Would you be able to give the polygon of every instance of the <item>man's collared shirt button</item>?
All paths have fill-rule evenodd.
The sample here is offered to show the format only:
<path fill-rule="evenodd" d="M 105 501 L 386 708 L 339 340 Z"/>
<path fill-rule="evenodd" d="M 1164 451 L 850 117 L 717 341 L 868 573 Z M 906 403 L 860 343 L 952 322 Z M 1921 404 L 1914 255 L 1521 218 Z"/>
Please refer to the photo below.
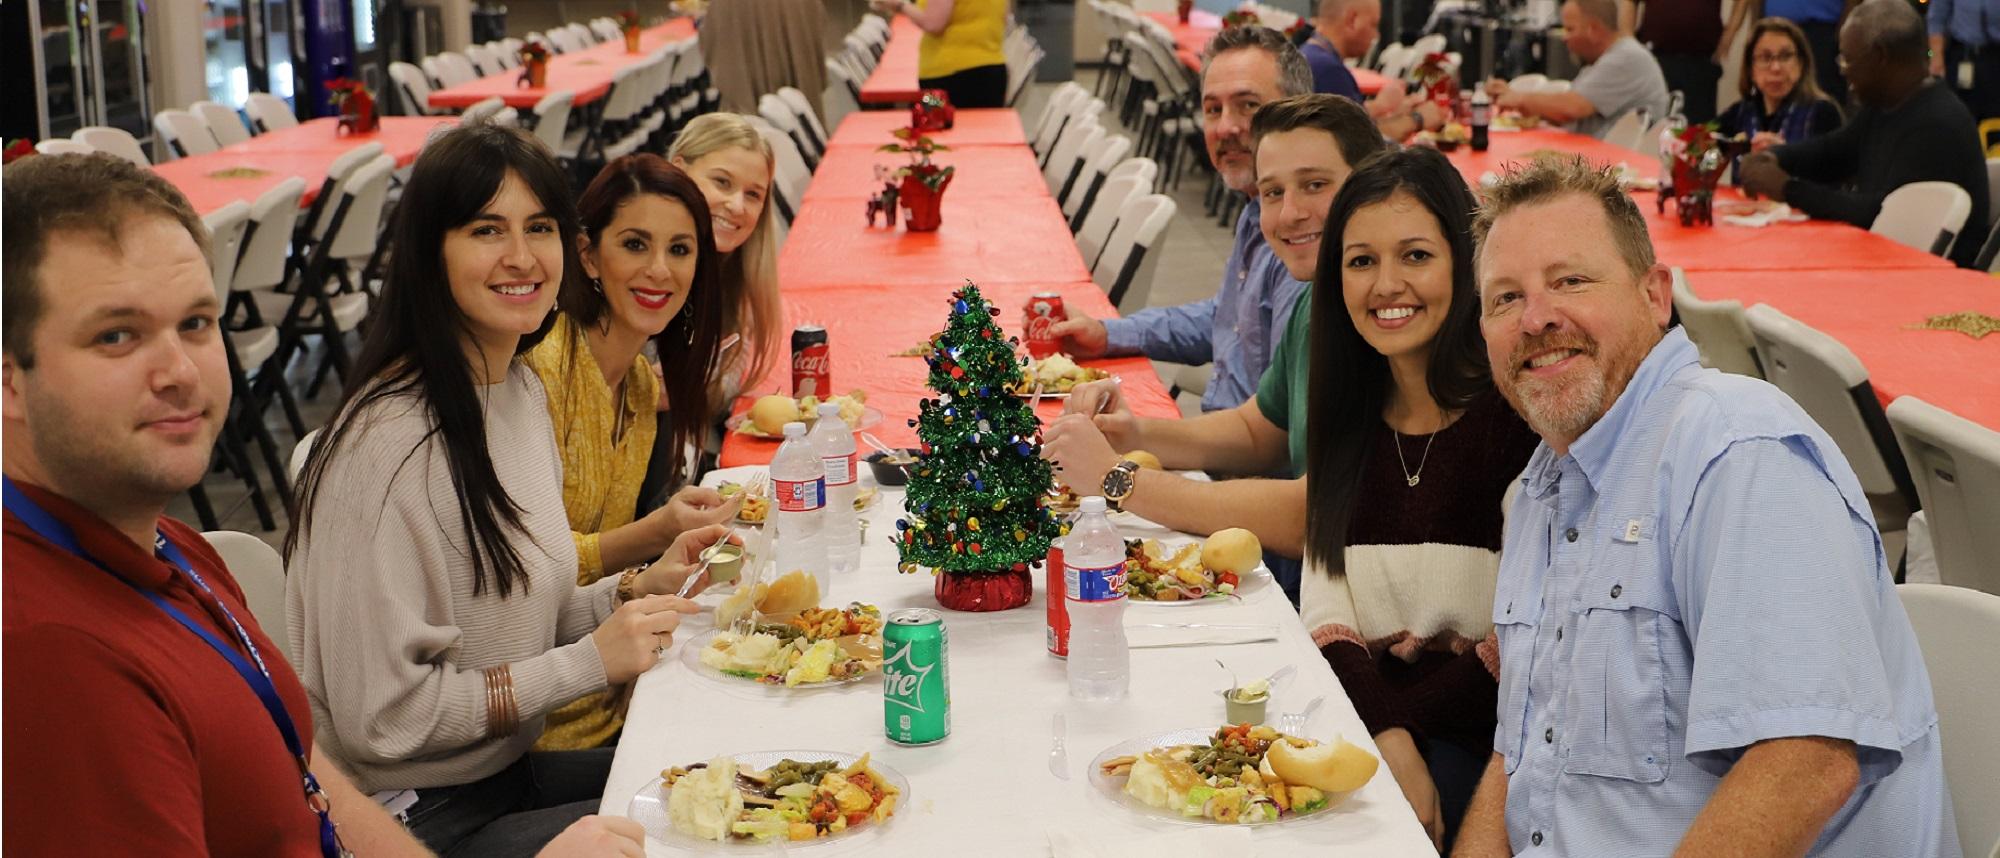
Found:
<path fill-rule="evenodd" d="M 1570 528 L 1565 531 L 1564 536 L 1565 540 L 1570 543 L 1575 543 L 1579 537 L 1579 531 L 1575 528 Z"/>
<path fill-rule="evenodd" d="M 1622 585 L 1614 584 L 1610 591 L 1611 598 L 1619 598 L 1622 592 Z"/>
<path fill-rule="evenodd" d="M 1552 744 L 1553 740 L 1553 728 L 1545 728 L 1544 740 L 1545 738 L 1545 743 Z"/>
<path fill-rule="evenodd" d="M 1537 831 L 1531 835 L 1531 844 L 1535 846 L 1540 846 L 1542 843 L 1544 838 L 1541 832 Z"/>
<path fill-rule="evenodd" d="M 1563 635 L 1563 631 L 1560 626 L 1556 631 L 1556 640 L 1561 642 Z"/>

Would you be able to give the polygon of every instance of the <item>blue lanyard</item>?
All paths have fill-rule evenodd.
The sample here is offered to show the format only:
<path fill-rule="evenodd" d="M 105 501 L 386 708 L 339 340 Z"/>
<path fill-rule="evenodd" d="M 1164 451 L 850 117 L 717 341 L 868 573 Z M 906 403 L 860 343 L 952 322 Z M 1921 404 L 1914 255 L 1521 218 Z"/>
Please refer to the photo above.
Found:
<path fill-rule="evenodd" d="M 220 654 L 249 686 L 263 704 L 300 770 L 307 806 L 318 817 L 322 856 L 336 858 L 350 854 L 343 849 L 329 815 L 329 803 L 309 768 L 309 761 L 293 722 L 282 703 L 262 655 L 245 628 L 176 547 L 156 529 L 155 550 L 180 570 L 208 597 L 248 653 L 249 659 L 155 592 L 137 586 L 84 551 L 71 528 L 53 516 L 7 478 L 0 478 L 4 485 L 4 507 L 45 540 L 94 565 L 134 589 Z"/>

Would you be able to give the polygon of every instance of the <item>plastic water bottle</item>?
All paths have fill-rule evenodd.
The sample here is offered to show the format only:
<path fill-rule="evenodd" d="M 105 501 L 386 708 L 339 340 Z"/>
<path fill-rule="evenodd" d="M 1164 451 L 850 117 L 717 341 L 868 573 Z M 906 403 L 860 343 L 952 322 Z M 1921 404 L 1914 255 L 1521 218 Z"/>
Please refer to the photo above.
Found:
<path fill-rule="evenodd" d="M 777 576 L 781 577 L 795 571 L 803 571 L 817 579 L 823 605 L 829 590 L 828 563 L 823 541 L 827 483 L 824 465 L 808 439 L 806 425 L 801 422 L 790 422 L 784 428 L 785 439 L 770 464 L 774 506 L 772 525 L 776 531 Z"/>
<path fill-rule="evenodd" d="M 1491 99 L 1487 91 L 1485 83 L 1481 82 L 1476 86 L 1470 99 L 1469 107 L 1470 133 L 1470 146 L 1473 151 L 1482 152 L 1488 150 L 1491 113 Z"/>
<path fill-rule="evenodd" d="M 1087 700 L 1108 701 L 1122 698 L 1129 693 L 1130 663 L 1128 643 L 1122 620 L 1126 604 L 1124 592 L 1126 553 L 1124 543 L 1107 518 L 1105 499 L 1094 496 L 1082 499 L 1078 518 L 1063 541 L 1065 595 L 1069 621 L 1069 652 L 1067 667 L 1071 697 Z"/>
<path fill-rule="evenodd" d="M 823 524 L 830 574 L 837 578 L 858 568 L 859 550 L 859 531 L 855 509 L 855 500 L 858 487 L 856 471 L 856 447 L 852 430 L 840 416 L 840 405 L 826 403 L 818 406 L 819 421 L 808 437 L 823 464 L 827 487 L 827 507 Z"/>

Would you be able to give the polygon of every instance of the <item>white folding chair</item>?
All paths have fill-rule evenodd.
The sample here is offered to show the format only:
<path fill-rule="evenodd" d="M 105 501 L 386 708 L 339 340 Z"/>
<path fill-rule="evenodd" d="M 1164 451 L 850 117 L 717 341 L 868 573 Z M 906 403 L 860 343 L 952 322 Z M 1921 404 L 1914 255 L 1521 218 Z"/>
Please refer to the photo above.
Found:
<path fill-rule="evenodd" d="M 306 188 L 304 180 L 295 175 L 263 194 L 250 207 L 249 222 L 230 288 L 246 304 L 259 310 L 257 318 L 232 325 L 227 337 L 236 355 L 242 386 L 238 390 L 252 421 L 260 424 L 271 397 L 279 400 L 294 435 L 304 431 L 304 423 L 294 397 L 282 379 L 282 369 L 265 366 L 277 348 L 279 337 L 278 326 L 289 298 L 274 291 L 290 279 L 292 236 L 301 214 L 300 201 Z M 254 385 L 264 371 L 273 373 L 272 379 Z M 266 308 L 279 315 L 263 315 Z"/>
<path fill-rule="evenodd" d="M 1538 92 L 1547 83 L 1548 79 L 1545 74 L 1531 73 L 1517 76 L 1508 82 L 1508 90 L 1513 91 L 1518 91 L 1525 94 Z"/>
<path fill-rule="evenodd" d="M 288 662 L 297 663 L 290 641 L 285 606 L 285 568 L 283 558 L 276 549 L 254 535 L 233 531 L 208 531 L 201 535 L 215 550 L 243 593 L 245 604 L 267 637 L 278 645 Z"/>
<path fill-rule="evenodd" d="M 2000 595 L 2000 529 L 1993 526 L 2000 521 L 2000 433 L 1911 396 L 1901 396 L 1885 410 L 1911 473 L 1930 533 L 1931 551 L 1936 560 L 1940 582 Z"/>
<path fill-rule="evenodd" d="M 1106 180 L 1112 169 L 1125 159 L 1133 147 L 1130 138 L 1120 135 L 1101 136 L 1086 152 L 1081 171 L 1075 181 L 1071 182 L 1060 199 L 1065 219 L 1071 223 L 1073 233 L 1080 228 L 1083 214 L 1089 203 Z"/>
<path fill-rule="evenodd" d="M 342 336 L 356 329 L 369 313 L 371 294 L 364 285 L 353 283 L 352 271 L 365 262 L 376 252 L 390 179 L 396 167 L 395 158 L 381 153 L 340 182 L 338 201 L 327 209 L 323 237 L 305 264 L 298 291 L 300 298 L 289 305 L 280 330 L 295 346 L 300 336 L 319 334 L 326 343 L 327 356 L 306 394 L 311 397 L 329 370 L 337 369 L 344 380 L 351 363 Z M 288 361 L 291 353 L 281 338 L 278 359 L 280 367 Z"/>
<path fill-rule="evenodd" d="M 862 109 L 859 100 L 859 82 L 854 78 L 845 65 L 829 57 L 823 63 L 827 78 L 827 85 L 822 93 L 822 102 L 827 112 L 827 126 L 837 128 L 845 117 Z"/>
<path fill-rule="evenodd" d="M 549 148 L 550 152 L 564 160 L 574 160 L 578 155 L 578 147 L 581 142 L 581 132 L 573 139 L 566 135 L 567 124 L 573 106 L 574 92 L 565 90 L 551 93 L 540 100 L 532 110 L 536 118 L 533 130 L 534 136 Z"/>
<path fill-rule="evenodd" d="M 254 132 L 260 134 L 284 128 L 296 127 L 299 123 L 297 117 L 291 106 L 281 99 L 268 93 L 252 92 L 246 99 L 245 112 L 249 115 Z"/>
<path fill-rule="evenodd" d="M 154 127 L 176 158 L 215 152 L 219 147 L 214 136 L 203 121 L 192 113 L 184 110 L 169 109 L 158 112 L 154 119 Z"/>
<path fill-rule="evenodd" d="M 1672 270 L 1673 286 L 1673 301 L 1683 327 L 1700 352 L 1702 365 L 1721 371 L 1758 378 L 1764 377 L 1754 338 L 1750 330 L 1742 303 L 1734 300 L 1705 301 L 1693 294 L 1683 269 L 1675 266 Z"/>
<path fill-rule="evenodd" d="M 53 138 L 37 142 L 34 146 L 38 154 L 45 155 L 81 154 L 91 154 L 98 150 L 75 140 L 60 138 Z"/>
<path fill-rule="evenodd" d="M 1758 304 L 1745 311 L 1767 379 L 1791 397 L 1834 441 L 1858 477 L 1862 487 L 1874 504 L 1878 527 L 1891 531 L 1902 528 L 1918 502 L 1908 469 L 1880 403 L 1868 381 L 1868 371 L 1845 345 L 1765 304 Z"/>
<path fill-rule="evenodd" d="M 1086 151 L 1094 148 L 1107 134 L 1094 115 L 1084 122 L 1072 125 L 1051 152 L 1048 161 L 1043 168 L 1044 178 L 1052 194 L 1061 199 L 1082 172 Z"/>
<path fill-rule="evenodd" d="M 1122 315 L 1128 315 L 1146 306 L 1159 256 L 1158 249 L 1166 230 L 1176 211 L 1176 202 L 1163 194 L 1145 194 L 1126 201 L 1093 271 L 1093 280 L 1099 284 Z"/>
<path fill-rule="evenodd" d="M 1043 155 L 1053 146 L 1068 120 L 1072 108 L 1075 103 L 1091 98 L 1090 92 L 1071 80 L 1058 86 L 1049 96 L 1029 138 L 1032 150 L 1038 155 Z"/>
<path fill-rule="evenodd" d="M 1903 584 L 1896 590 L 1920 646 L 1938 715 L 1943 760 L 1961 847 L 1966 858 L 2000 854 L 2000 774 L 2000 684 L 1994 681 L 1993 654 L 2000 651 L 2000 596 L 1959 587 L 1925 584 Z"/>
<path fill-rule="evenodd" d="M 435 114 L 428 104 L 431 89 L 428 77 L 423 70 L 406 62 L 396 61 L 389 64 L 389 74 L 396 88 L 405 115 L 418 116 Z"/>
<path fill-rule="evenodd" d="M 1639 149 L 1647 127 L 1646 118 L 1636 110 L 1628 110 L 1617 118 L 1605 133 L 1602 139 L 1607 143 L 1629 149 Z"/>
<path fill-rule="evenodd" d="M 498 95 L 483 100 L 467 107 L 460 117 L 460 125 L 468 125 L 489 121 L 505 107 L 504 101 Z"/>
<path fill-rule="evenodd" d="M 772 190 L 781 216 L 780 220 L 787 228 L 798 211 L 805 191 L 810 181 L 811 174 L 791 135 L 770 123 L 760 118 L 751 122 L 774 151 L 775 171 Z"/>
<path fill-rule="evenodd" d="M 96 151 L 108 153 L 125 159 L 141 167 L 151 167 L 150 162 L 136 138 L 122 129 L 106 126 L 88 126 L 80 129 L 72 134 L 71 139 L 90 147 Z"/>
<path fill-rule="evenodd" d="M 1101 259 L 1108 239 L 1117 224 L 1124 205 L 1128 200 L 1151 186 L 1151 180 L 1132 176 L 1114 176 L 1107 179 L 1090 208 L 1086 211 L 1075 237 L 1079 252 L 1087 266 L 1094 270 Z"/>
<path fill-rule="evenodd" d="M 1881 208 L 1869 230 L 1916 249 L 1939 256 L 1947 257 L 1970 212 L 1972 199 L 1966 190 L 1949 182 L 1926 181 L 1908 184 L 1898 188 L 1884 198 Z"/>
<path fill-rule="evenodd" d="M 1993 205 L 1994 201 L 2000 200 L 2000 158 L 1988 158 L 1986 161 L 1989 190 L 1989 203 L 1988 226 L 2000 221 L 2000 205 Z"/>
<path fill-rule="evenodd" d="M 798 118 L 783 100 L 772 94 L 767 94 L 759 98 L 758 113 L 763 119 L 790 137 L 809 171 L 816 167 L 818 153 L 812 151 L 807 139 L 807 133 L 801 125 Z"/>
<path fill-rule="evenodd" d="M 211 271 L 219 301 L 226 304 L 233 283 L 239 255 L 252 211 L 251 204 L 237 199 L 203 216 L 202 221 L 209 231 L 211 256 Z"/>
<path fill-rule="evenodd" d="M 1072 139 L 1072 133 L 1081 133 L 1085 126 L 1091 124 L 1100 124 L 1099 118 L 1106 106 L 1102 100 L 1094 97 L 1087 97 L 1071 101 L 1068 113 L 1057 127 L 1055 135 L 1046 149 L 1038 150 L 1039 166 L 1046 168 L 1056 150 L 1066 140 Z"/>
<path fill-rule="evenodd" d="M 791 86 L 780 87 L 776 94 L 791 110 L 798 118 L 803 129 L 811 135 L 811 143 L 821 156 L 824 155 L 826 143 L 829 139 L 828 128 L 815 113 L 812 104 L 803 91 Z"/>
<path fill-rule="evenodd" d="M 419 64 L 427 83 L 434 88 L 443 88 L 448 86 L 444 71 L 436 56 L 422 58 Z"/>
<path fill-rule="evenodd" d="M 476 80 L 481 76 L 472 62 L 465 55 L 451 51 L 444 51 L 434 57 L 441 80 L 446 87 L 454 86 Z"/>
<path fill-rule="evenodd" d="M 197 101 L 190 106 L 190 111 L 203 122 L 221 147 L 251 140 L 251 132 L 237 111 L 224 105 L 211 101 Z"/>

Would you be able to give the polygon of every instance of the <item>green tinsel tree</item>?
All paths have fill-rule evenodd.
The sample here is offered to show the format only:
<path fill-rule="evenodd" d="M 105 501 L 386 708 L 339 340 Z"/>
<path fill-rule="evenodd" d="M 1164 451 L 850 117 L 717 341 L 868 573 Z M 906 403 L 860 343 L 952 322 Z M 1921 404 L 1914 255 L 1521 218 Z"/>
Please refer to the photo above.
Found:
<path fill-rule="evenodd" d="M 939 396 L 922 402 L 914 425 L 922 442 L 918 463 L 910 467 L 905 518 L 897 522 L 902 572 L 914 572 L 918 566 L 955 573 L 1023 571 L 1046 555 L 1062 524 L 1041 504 L 1053 480 L 1050 465 L 1040 457 L 1039 422 L 1028 401 L 1011 394 L 1010 387 L 1021 375 L 1024 362 L 994 319 L 1000 312 L 982 298 L 977 287 L 969 282 L 952 296 L 952 310 L 945 329 L 931 339 L 928 385 Z"/>

